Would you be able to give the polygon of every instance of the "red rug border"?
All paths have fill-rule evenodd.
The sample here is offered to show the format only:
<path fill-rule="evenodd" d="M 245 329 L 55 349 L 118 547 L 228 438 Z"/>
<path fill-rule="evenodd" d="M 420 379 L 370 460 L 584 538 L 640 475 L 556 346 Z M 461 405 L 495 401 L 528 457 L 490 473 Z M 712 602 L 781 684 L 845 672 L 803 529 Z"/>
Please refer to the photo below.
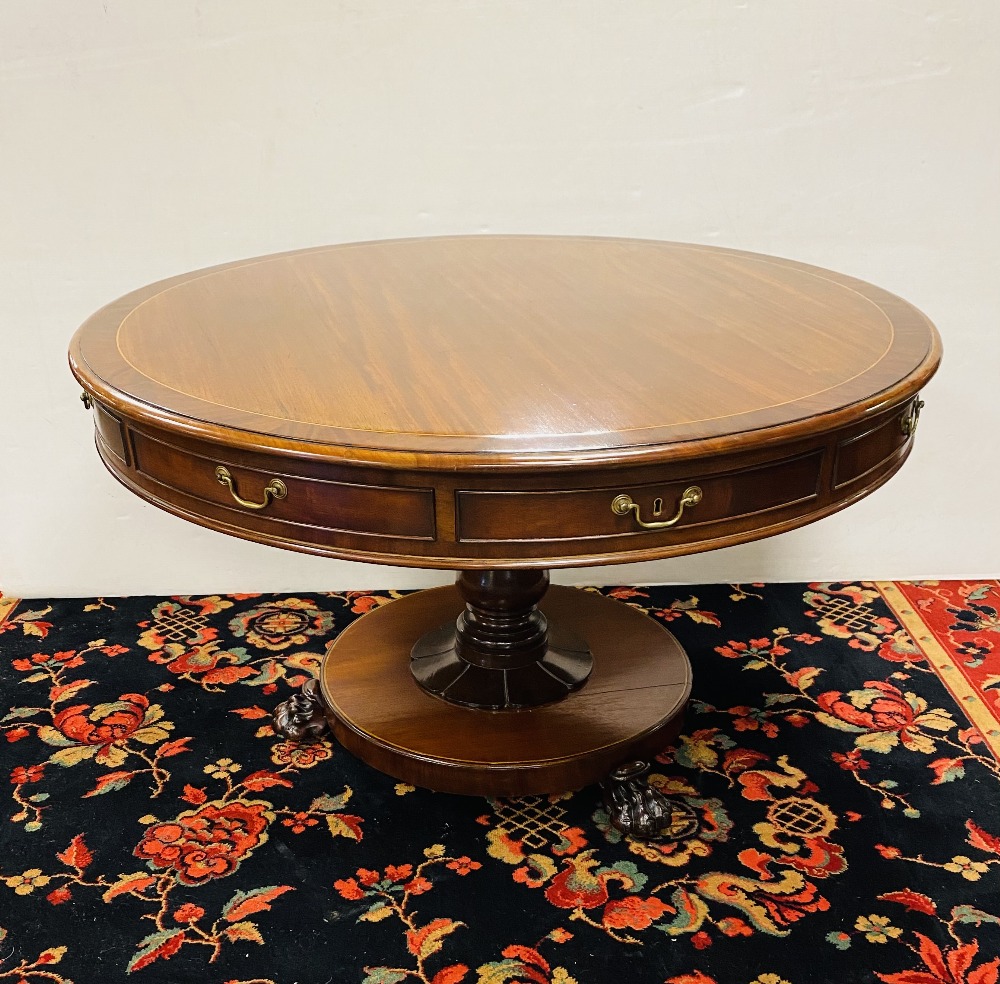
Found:
<path fill-rule="evenodd" d="M 878 581 L 873 583 L 903 628 L 907 631 L 914 643 L 927 658 L 928 662 L 968 719 L 979 731 L 994 757 L 1000 759 L 1000 716 L 984 698 L 982 692 L 966 674 L 960 661 L 956 660 L 947 643 L 922 617 L 903 589 L 910 582 Z M 940 583 L 963 583 L 960 579 Z"/>
<path fill-rule="evenodd" d="M 4 624 L 20 602 L 21 599 L 5 596 L 0 592 L 0 627 Z"/>

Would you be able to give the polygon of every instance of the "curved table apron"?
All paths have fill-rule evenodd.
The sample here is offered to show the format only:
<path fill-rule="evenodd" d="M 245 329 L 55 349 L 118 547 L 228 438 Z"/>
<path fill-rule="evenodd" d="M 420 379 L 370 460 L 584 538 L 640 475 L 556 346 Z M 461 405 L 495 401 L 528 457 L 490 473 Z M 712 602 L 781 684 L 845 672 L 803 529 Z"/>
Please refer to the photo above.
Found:
<path fill-rule="evenodd" d="M 371 765 L 406 781 L 451 792 L 513 796 L 558 791 L 597 781 L 617 764 L 653 754 L 677 735 L 691 680 L 689 660 L 662 623 L 593 592 L 548 586 L 548 568 L 660 559 L 745 542 L 805 525 L 854 503 L 887 482 L 910 454 L 922 402 L 917 396 L 940 362 L 940 340 L 927 318 L 903 300 L 865 282 L 788 260 L 708 247 L 632 240 L 513 236 L 422 239 L 326 247 L 229 264 L 149 285 L 106 306 L 80 327 L 71 346 L 70 364 L 94 413 L 98 452 L 113 476 L 145 500 L 200 525 L 259 542 L 342 559 L 459 570 L 456 585 L 412 594 L 363 616 L 330 646 L 320 679 L 284 716 L 292 734 L 310 734 L 324 715 L 344 745 Z"/>

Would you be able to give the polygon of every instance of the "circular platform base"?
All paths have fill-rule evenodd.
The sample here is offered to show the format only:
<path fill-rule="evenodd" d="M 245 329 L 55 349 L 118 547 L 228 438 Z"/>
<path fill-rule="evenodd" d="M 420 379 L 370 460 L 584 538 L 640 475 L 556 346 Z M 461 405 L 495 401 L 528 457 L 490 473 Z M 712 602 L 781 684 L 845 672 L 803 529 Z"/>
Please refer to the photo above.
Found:
<path fill-rule="evenodd" d="M 358 618 L 329 648 L 320 677 L 330 725 L 343 746 L 368 764 L 403 781 L 442 792 L 511 797 L 566 791 L 597 782 L 625 760 L 653 756 L 678 735 L 691 684 L 691 667 L 683 648 L 663 626 L 636 609 L 593 592 L 553 585 L 538 606 L 551 621 L 565 626 L 585 641 L 594 657 L 594 669 L 585 685 L 559 702 L 524 710 L 485 711 L 450 704 L 423 691 L 410 674 L 410 653 L 416 639 L 458 615 L 465 607 L 454 586 L 418 591 Z"/>

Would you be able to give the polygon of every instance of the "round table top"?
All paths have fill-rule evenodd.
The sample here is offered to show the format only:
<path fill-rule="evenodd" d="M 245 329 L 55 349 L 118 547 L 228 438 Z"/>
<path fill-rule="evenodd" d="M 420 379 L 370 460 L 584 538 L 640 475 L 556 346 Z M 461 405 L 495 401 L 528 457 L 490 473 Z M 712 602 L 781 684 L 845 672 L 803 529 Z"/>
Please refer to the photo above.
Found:
<path fill-rule="evenodd" d="M 801 263 L 721 248 L 650 241 L 577 237 L 471 236 L 361 243 L 319 248 L 237 262 L 173 278 L 131 293 L 98 312 L 80 328 L 70 352 L 74 370 L 88 388 L 109 405 L 216 440 L 306 447 L 336 456 L 362 455 L 434 464 L 486 456 L 493 462 L 573 458 L 676 447 L 679 443 L 724 441 L 749 431 L 812 432 L 891 404 L 919 390 L 940 361 L 940 341 L 928 318 L 907 302 L 873 285 Z"/>

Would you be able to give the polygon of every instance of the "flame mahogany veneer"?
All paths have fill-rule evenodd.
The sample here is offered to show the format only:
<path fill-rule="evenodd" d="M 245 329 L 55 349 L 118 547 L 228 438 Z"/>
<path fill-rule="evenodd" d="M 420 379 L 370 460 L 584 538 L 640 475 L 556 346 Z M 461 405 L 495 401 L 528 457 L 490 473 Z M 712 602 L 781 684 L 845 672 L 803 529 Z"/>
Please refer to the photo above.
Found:
<path fill-rule="evenodd" d="M 649 753 L 676 734 L 691 680 L 687 659 L 666 630 L 626 606 L 573 589 L 532 590 L 541 569 L 665 558 L 748 541 L 802 526 L 851 504 L 886 483 L 911 453 L 921 389 L 940 364 L 940 340 L 927 318 L 903 300 L 868 283 L 787 260 L 706 246 L 583 237 L 486 236 L 407 240 L 326 247 L 233 263 L 166 280 L 127 294 L 89 318 L 73 339 L 69 362 L 94 406 L 97 448 L 108 469 L 133 493 L 194 523 L 259 542 L 344 559 L 465 571 L 458 586 L 413 595 L 364 617 L 330 648 L 320 683 L 331 723 L 343 742 L 368 762 L 401 778 L 447 791 L 508 795 L 553 791 L 590 782 L 622 760 Z M 545 652 L 546 642 L 580 655 L 562 698 L 542 684 L 560 668 L 530 669 L 516 687 L 512 668 Z M 638 523 L 669 520 L 692 486 L 702 494 L 670 528 L 646 529 Z M 624 494 L 636 505 L 621 516 L 610 505 Z M 454 683 L 473 664 L 483 683 Z M 276 479 L 284 495 L 264 492 Z"/>

